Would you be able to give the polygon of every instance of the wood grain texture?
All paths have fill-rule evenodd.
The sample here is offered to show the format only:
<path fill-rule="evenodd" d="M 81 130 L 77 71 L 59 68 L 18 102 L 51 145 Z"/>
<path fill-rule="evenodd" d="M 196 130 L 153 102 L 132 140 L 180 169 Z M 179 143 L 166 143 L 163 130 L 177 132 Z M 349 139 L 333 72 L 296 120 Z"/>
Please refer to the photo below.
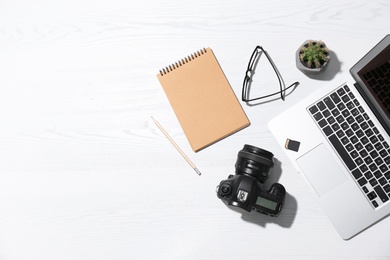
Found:
<path fill-rule="evenodd" d="M 325 84 L 338 84 L 352 80 L 347 70 L 389 31 L 390 5 L 387 0 L 368 1 L 364 0 L 314 2 L 300 1 L 187 1 L 63 0 L 45 1 L 5 1 L 0 2 L 0 259 L 349 259 L 389 259 L 390 220 L 386 219 L 348 242 L 341 239 L 318 206 L 310 188 L 288 161 L 267 128 L 270 119 Z M 255 106 L 242 105 L 252 123 L 249 127 L 198 153 L 193 153 L 156 77 L 159 69 L 203 47 L 212 47 L 236 95 L 240 96 L 243 77 L 251 53 L 256 45 L 262 45 L 270 54 L 287 84 L 297 80 L 302 84 L 283 102 L 279 100 Z M 283 183 L 289 193 L 284 211 L 278 219 L 271 219 L 257 213 L 243 214 L 226 207 L 216 196 L 215 189 L 220 181 L 233 173 L 237 152 L 247 143 L 272 151 L 278 160 L 272 179 Z M 335 55 L 332 61 L 334 65 L 321 80 L 309 79 L 295 68 L 294 52 L 306 38 L 323 39 Z M 198 177 L 151 121 L 150 115 L 156 117 L 203 174 Z M 272 78 L 259 72 L 253 84 L 267 92 L 273 91 Z"/>

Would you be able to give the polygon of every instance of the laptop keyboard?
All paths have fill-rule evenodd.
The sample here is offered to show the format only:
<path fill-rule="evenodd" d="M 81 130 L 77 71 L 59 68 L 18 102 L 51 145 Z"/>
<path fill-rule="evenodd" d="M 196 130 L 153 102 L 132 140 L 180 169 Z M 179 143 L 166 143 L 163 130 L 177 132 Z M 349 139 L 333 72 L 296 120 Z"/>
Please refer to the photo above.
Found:
<path fill-rule="evenodd" d="M 390 151 L 389 146 L 364 110 L 346 84 L 308 108 L 312 117 L 344 162 L 357 184 L 375 209 L 384 204 L 389 203 L 390 191 Z"/>

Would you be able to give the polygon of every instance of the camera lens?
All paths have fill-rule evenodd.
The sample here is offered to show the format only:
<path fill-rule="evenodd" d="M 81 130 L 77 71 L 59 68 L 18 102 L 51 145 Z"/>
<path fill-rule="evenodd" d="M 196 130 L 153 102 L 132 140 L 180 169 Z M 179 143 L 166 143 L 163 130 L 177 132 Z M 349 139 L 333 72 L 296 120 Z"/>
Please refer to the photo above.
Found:
<path fill-rule="evenodd" d="M 257 180 L 261 183 L 264 183 L 268 178 L 270 174 L 272 168 L 274 164 L 273 161 L 273 154 L 267 150 L 261 149 L 257 147 L 249 145 L 244 145 L 243 150 L 239 151 L 235 167 L 236 169 L 236 174 L 248 175 Z"/>

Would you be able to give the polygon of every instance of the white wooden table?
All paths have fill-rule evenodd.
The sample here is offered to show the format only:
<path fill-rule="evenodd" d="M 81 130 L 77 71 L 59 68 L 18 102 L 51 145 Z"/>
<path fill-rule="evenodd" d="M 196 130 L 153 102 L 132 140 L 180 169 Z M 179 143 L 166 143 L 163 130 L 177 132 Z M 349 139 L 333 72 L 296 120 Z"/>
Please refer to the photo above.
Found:
<path fill-rule="evenodd" d="M 51 1 L 3 0 L 0 4 L 0 259 L 390 259 L 390 218 L 386 219 L 349 241 L 341 239 L 317 204 L 310 188 L 289 162 L 267 128 L 269 120 L 325 84 L 339 84 L 352 80 L 348 70 L 372 47 L 390 31 L 390 5 L 388 0 L 321 1 L 193 1 L 57 0 Z M 192 151 L 156 77 L 159 69 L 203 47 L 212 47 L 237 96 L 241 96 L 241 86 L 248 60 L 256 45 L 262 45 L 270 54 L 287 84 L 298 81 L 302 84 L 284 101 L 278 100 L 254 106 L 241 103 L 251 122 L 251 126 L 197 153 Z M 215 189 L 220 181 L 233 173 L 237 154 L 244 144 L 250 144 L 272 151 L 277 159 L 273 178 L 282 183 L 288 191 L 285 207 L 279 218 L 270 218 L 257 213 L 243 214 L 227 207 L 216 197 Z M 307 39 L 320 39 L 326 42 L 333 56 L 326 73 L 316 80 L 308 77 L 295 68 L 295 50 Z M 277 91 L 276 78 L 259 64 L 252 88 L 263 93 Z M 153 123 L 151 116 L 155 117 L 203 173 L 198 177 Z"/>

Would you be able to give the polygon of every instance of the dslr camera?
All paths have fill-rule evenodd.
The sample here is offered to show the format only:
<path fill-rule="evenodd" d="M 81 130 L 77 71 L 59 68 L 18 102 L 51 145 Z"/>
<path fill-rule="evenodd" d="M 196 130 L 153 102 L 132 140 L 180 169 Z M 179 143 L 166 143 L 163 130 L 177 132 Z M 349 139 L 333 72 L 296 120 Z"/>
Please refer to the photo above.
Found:
<path fill-rule="evenodd" d="M 253 210 L 266 215 L 277 217 L 280 213 L 284 203 L 286 192 L 284 186 L 278 183 L 274 183 L 268 191 L 263 190 L 263 185 L 270 175 L 272 168 L 274 165 L 274 158 L 272 153 L 266 150 L 261 149 L 257 147 L 246 144 L 238 154 L 235 166 L 235 171 L 236 175 L 229 175 L 228 179 L 221 181 L 217 188 L 217 197 L 229 204 L 241 208 L 249 212 Z"/>

